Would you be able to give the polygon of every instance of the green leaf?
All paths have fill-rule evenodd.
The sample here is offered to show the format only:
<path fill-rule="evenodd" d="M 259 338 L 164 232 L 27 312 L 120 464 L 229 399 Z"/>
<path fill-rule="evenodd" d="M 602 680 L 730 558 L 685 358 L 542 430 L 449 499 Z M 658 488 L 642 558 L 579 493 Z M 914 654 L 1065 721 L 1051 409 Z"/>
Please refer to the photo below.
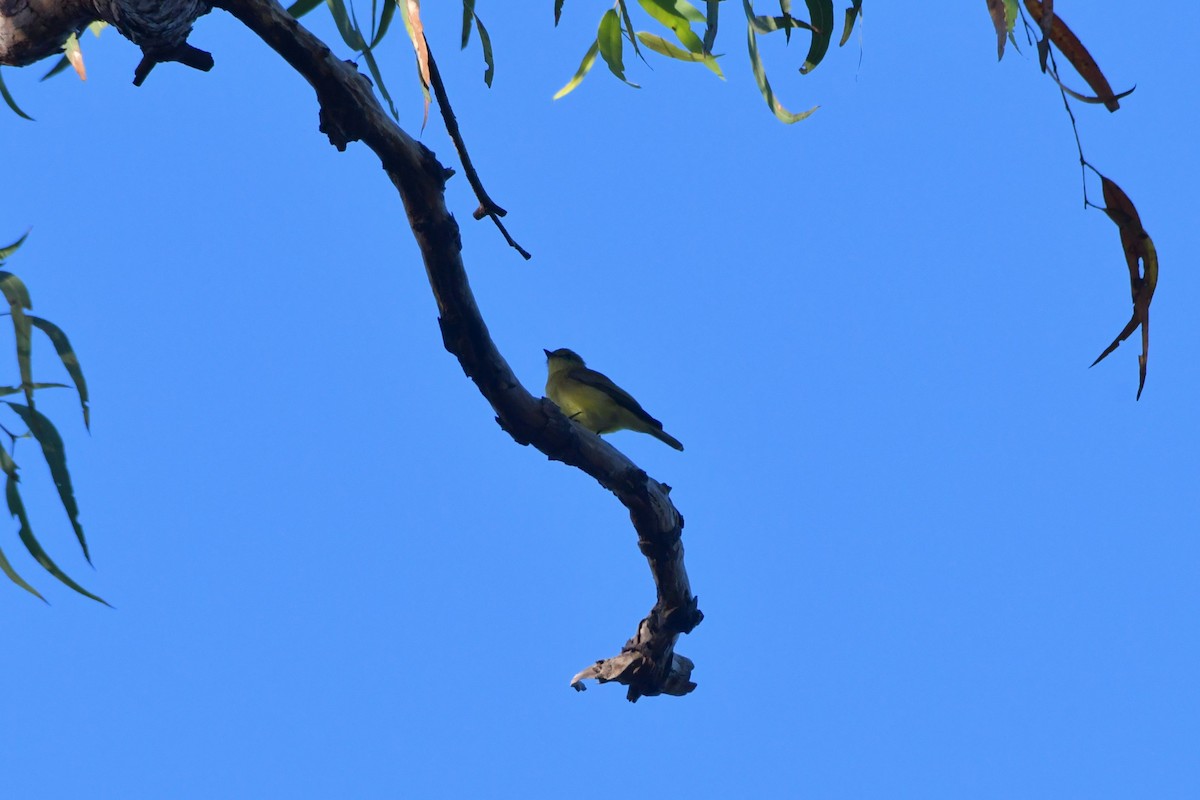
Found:
<path fill-rule="evenodd" d="M 808 23 L 789 16 L 764 16 L 760 15 L 753 18 L 752 22 L 758 34 L 768 34 L 782 29 L 788 34 L 792 28 L 800 28 L 812 31 L 812 26 Z"/>
<path fill-rule="evenodd" d="M 52 68 L 38 80 L 44 81 L 62 72 L 70 67 L 70 62 L 64 54 L 58 60 Z"/>
<path fill-rule="evenodd" d="M 494 60 L 491 39 L 481 19 L 476 15 L 474 19 L 482 46 L 485 63 L 485 67 L 484 80 L 486 85 L 491 88 L 494 76 Z"/>
<path fill-rule="evenodd" d="M 720 0 L 706 0 L 706 28 L 703 40 L 704 52 L 711 53 L 714 45 L 718 29 L 719 6 Z"/>
<path fill-rule="evenodd" d="M 10 272 L 0 271 L 0 290 L 10 305 L 19 307 L 21 309 L 28 309 L 32 307 L 29 294 L 26 286 L 20 278 Z M 14 249 L 20 245 L 23 238 L 9 248 Z"/>
<path fill-rule="evenodd" d="M 52 423 L 47 417 L 31 407 L 8 401 L 3 401 L 8 405 L 20 416 L 40 445 L 62 503 L 86 559 L 90 562 L 90 555 L 82 527 L 78 519 L 79 511 L 74 495 L 69 471 L 67 467 L 64 445 L 60 435 Z"/>
<path fill-rule="evenodd" d="M 633 34 L 633 24 L 629 14 L 627 5 L 625 0 L 618 0 L 618 4 L 624 25 L 624 33 L 629 39 L 634 49 L 636 55 L 645 63 L 645 59 L 640 50 L 637 38 Z"/>
<path fill-rule="evenodd" d="M 664 56 L 683 61 L 703 63 L 720 77 L 724 77 L 716 60 L 712 55 L 703 53 L 696 53 L 677 47 L 660 36 L 646 32 L 638 32 L 637 37 L 647 48 Z"/>
<path fill-rule="evenodd" d="M 700 62 L 705 59 L 705 55 L 680 48 L 658 35 L 640 31 L 635 35 L 644 45 L 653 51 L 668 57 L 683 61 L 694 62 Z"/>
<path fill-rule="evenodd" d="M 109 604 L 101 598 L 85 589 L 66 575 L 48 555 L 34 536 L 24 507 L 17 488 L 17 480 L 12 474 L 6 478 L 6 497 L 9 510 L 12 516 L 18 518 L 20 523 L 19 536 L 26 548 L 36 561 L 53 576 L 72 589 L 107 606 Z"/>
<path fill-rule="evenodd" d="M 18 468 L 15 462 L 4 448 L 0 445 L 0 469 L 7 475 L 15 480 L 19 480 L 17 473 Z M 21 437 L 14 437 L 14 440 Z"/>
<path fill-rule="evenodd" d="M 44 332 L 51 341 L 62 363 L 72 380 L 79 395 L 85 425 L 90 431 L 90 412 L 88 402 L 88 389 L 78 359 L 65 333 L 57 326 L 49 321 L 33 315 L 27 315 L 29 322 Z M 50 386 L 57 386 L 61 384 L 35 384 L 35 388 L 44 388 Z"/>
<path fill-rule="evenodd" d="M 576 88 L 593 66 L 599 52 L 599 46 L 598 41 L 594 41 L 585 54 L 578 69 L 572 79 L 557 92 L 553 97 L 554 100 L 560 99 L 568 94 Z"/>
<path fill-rule="evenodd" d="M 813 33 L 809 51 L 805 61 L 800 68 L 801 74 L 806 74 L 816 67 L 826 54 L 831 40 L 833 27 L 833 9 L 832 0 L 806 0 L 810 15 Z"/>
<path fill-rule="evenodd" d="M 380 20 L 378 29 L 371 41 L 369 49 L 375 49 L 383 39 L 387 32 L 394 17 L 398 5 L 392 0 L 385 0 L 385 5 Z"/>
<path fill-rule="evenodd" d="M 26 286 L 16 275 L 0 270 L 0 291 L 9 303 L 14 330 L 17 357 L 21 382 L 25 389 L 26 400 L 31 406 L 33 401 L 31 359 L 31 325 L 24 310 L 32 307 Z"/>
<path fill-rule="evenodd" d="M 472 25 L 472 22 L 475 16 L 475 0 L 463 0 L 463 9 L 461 35 L 461 44 L 460 49 L 465 49 L 469 42 Z"/>
<path fill-rule="evenodd" d="M 691 30 L 686 10 L 689 9 L 699 17 L 698 21 L 706 21 L 702 14 L 693 6 L 683 0 L 639 0 L 639 3 L 648 14 L 661 24 L 673 32 L 678 40 L 690 51 L 700 53 L 705 52 L 703 41 Z M 686 6 L 682 11 L 680 6 Z"/>
<path fill-rule="evenodd" d="M 373 55 L 372 50 L 368 48 L 363 50 L 362 54 L 369 70 L 376 83 L 382 96 L 387 103 L 390 111 L 394 119 L 398 121 L 398 112 L 386 87 L 381 72 Z"/>
<path fill-rule="evenodd" d="M 21 246 L 27 238 L 32 229 L 28 229 L 19 239 L 7 246 L 0 248 L 0 265 Z"/>
<path fill-rule="evenodd" d="M 0 397 L 21 393 L 24 391 L 24 387 L 14 386 L 0 386 Z M 58 383 L 39 383 L 33 383 L 33 389 L 58 388 L 71 388 L 66 385 Z"/>
<path fill-rule="evenodd" d="M 13 582 L 26 590 L 43 601 L 48 603 L 48 601 L 18 574 L 5 556 L 2 550 L 0 550 L 0 570 Z"/>
<path fill-rule="evenodd" d="M 0 551 L 0 569 L 12 581 L 45 602 L 49 602 L 19 575 L 7 560 L 2 551 Z M 0 446 L 0 466 L 13 482 L 17 482 L 17 466 L 4 448 Z"/>
<path fill-rule="evenodd" d="M 287 8 L 287 12 L 295 18 L 301 17 L 308 13 L 321 4 L 325 0 L 298 0 Z"/>
<path fill-rule="evenodd" d="M 345 5 L 344 0 L 326 0 L 338 31 L 346 45 L 356 52 L 366 50 L 366 44 L 357 25 L 351 22 Z"/>
<path fill-rule="evenodd" d="M 564 0 L 555 0 L 554 9 L 554 23 L 556 27 L 559 23 L 563 6 Z"/>
<path fill-rule="evenodd" d="M 820 106 L 815 106 L 810 110 L 797 114 L 788 111 L 775 96 L 766 75 L 757 46 L 757 36 L 753 22 L 754 13 L 749 0 L 743 0 L 744 7 L 748 21 L 748 47 L 754 76 L 759 89 L 771 110 L 780 121 L 791 124 L 801 120 L 812 114 Z"/>
<path fill-rule="evenodd" d="M 686 0 L 650 0 L 655 4 L 661 7 L 673 15 L 680 17 L 690 22 L 706 22 L 706 17 L 704 13 L 699 11 L 699 9 Z"/>
<path fill-rule="evenodd" d="M 623 48 L 623 40 L 621 32 L 621 24 L 619 16 L 615 9 L 609 9 L 602 17 L 599 25 L 597 39 L 600 54 L 613 74 L 621 80 L 634 88 L 641 88 L 625 78 L 622 58 Z"/>
<path fill-rule="evenodd" d="M 845 14 L 843 32 L 839 43 L 839 47 L 845 45 L 851 35 L 856 19 L 861 16 L 862 12 L 861 8 L 862 0 L 852 0 L 852 5 L 845 10 Z"/>
<path fill-rule="evenodd" d="M 34 119 L 23 111 L 16 103 L 5 84 L 1 72 L 0 74 L 0 97 L 2 97 L 11 110 L 19 116 L 30 121 L 34 121 Z"/>

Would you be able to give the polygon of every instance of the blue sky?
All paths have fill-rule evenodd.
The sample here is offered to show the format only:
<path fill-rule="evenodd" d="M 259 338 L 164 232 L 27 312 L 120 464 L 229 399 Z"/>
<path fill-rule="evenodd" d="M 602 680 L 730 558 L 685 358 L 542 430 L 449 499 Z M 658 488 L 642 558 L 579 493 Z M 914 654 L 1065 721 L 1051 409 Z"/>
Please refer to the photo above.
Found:
<path fill-rule="evenodd" d="M 802 79 L 803 45 L 764 44 L 773 84 L 792 110 L 822 105 L 809 121 L 784 127 L 767 112 L 751 78 L 734 4 L 718 41 L 726 82 L 697 66 L 625 58 L 635 91 L 597 67 L 572 96 L 550 101 L 577 66 L 605 6 L 570 2 L 556 31 L 549 2 L 527 14 L 479 3 L 496 48 L 496 86 L 484 88 L 478 45 L 457 53 L 458 10 L 427 7 L 424 18 L 478 170 L 533 262 L 523 263 L 483 221 L 462 175 L 448 185 L 476 295 L 495 341 L 530 390 L 542 390 L 545 348 L 571 347 L 636 395 L 688 448 L 680 454 L 645 436 L 618 432 L 610 441 L 665 483 L 686 520 L 687 566 L 706 621 L 677 648 L 696 662 L 694 694 L 628 704 L 620 687 L 568 688 L 574 672 L 617 651 L 655 599 L 626 511 L 591 479 L 512 442 L 440 341 L 434 304 L 398 198 L 365 147 L 338 154 L 319 133 L 312 89 L 222 12 L 201 19 L 192 41 L 216 57 L 211 74 L 160 65 L 140 89 L 129 84 L 140 54 L 113 33 L 82 40 L 90 77 L 35 83 L 44 66 L 3 75 L 35 123 L 4 117 L 6 187 L 0 198 L 0 241 L 34 230 L 8 266 L 28 282 L 36 310 L 70 333 L 93 393 L 90 437 L 68 392 L 39 400 L 62 430 L 96 570 L 83 563 L 44 469 L 22 442 L 25 496 L 43 543 L 66 569 L 116 607 L 108 610 L 59 586 L 24 555 L 10 523 L 0 545 L 52 604 L 0 586 L 6 658 L 0 750 L 11 797 L 604 797 L 629 787 L 701 797 L 1196 797 L 1200 732 L 1200 544 L 1197 540 L 1197 303 L 1195 212 L 1197 106 L 1181 44 L 1200 34 L 1200 10 L 1179 5 L 1168 21 L 1117 16 L 1092 4 L 1057 4 L 1118 90 L 1138 84 L 1119 112 L 1075 106 L 1087 157 L 1133 198 L 1162 258 L 1145 393 L 1136 404 L 1136 341 L 1086 368 L 1129 318 L 1128 280 L 1115 226 L 1098 210 L 1083 211 L 1075 143 L 1058 93 L 1027 47 L 995 63 L 994 35 L 983 2 L 916 17 L 902 4 L 868 3 L 862 33 Z M 406 40 L 397 34 L 381 55 L 406 129 L 419 130 L 421 109 Z M 433 115 L 421 139 L 452 165 L 441 121 Z M 37 380 L 62 379 L 46 346 L 34 354 Z M 331 24 L 312 15 L 316 30 L 339 49 Z"/>

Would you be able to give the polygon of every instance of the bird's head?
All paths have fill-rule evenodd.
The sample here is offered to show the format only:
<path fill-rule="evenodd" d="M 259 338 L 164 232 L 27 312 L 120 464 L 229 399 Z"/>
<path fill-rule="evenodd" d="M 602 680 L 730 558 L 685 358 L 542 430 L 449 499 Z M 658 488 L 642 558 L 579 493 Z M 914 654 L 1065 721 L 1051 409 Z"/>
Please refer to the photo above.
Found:
<path fill-rule="evenodd" d="M 583 366 L 584 362 L 582 358 L 572 350 L 565 348 L 561 348 L 553 351 L 544 350 L 547 360 L 551 362 L 557 361 L 565 365 L 576 366 Z"/>

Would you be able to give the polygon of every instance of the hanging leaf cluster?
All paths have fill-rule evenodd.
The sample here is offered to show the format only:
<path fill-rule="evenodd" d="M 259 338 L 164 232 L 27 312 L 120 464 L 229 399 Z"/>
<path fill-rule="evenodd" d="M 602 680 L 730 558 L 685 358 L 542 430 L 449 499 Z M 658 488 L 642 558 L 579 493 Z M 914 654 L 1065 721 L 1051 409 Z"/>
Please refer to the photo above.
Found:
<path fill-rule="evenodd" d="M 626 0 L 617 0 L 614 6 L 602 15 L 595 39 L 586 52 L 575 74 L 553 97 L 558 100 L 576 89 L 600 56 L 613 75 L 635 89 L 639 86 L 625 77 L 624 48 L 627 42 L 636 56 L 645 60 L 641 46 L 663 56 L 680 61 L 702 64 L 719 77 L 724 77 L 713 49 L 718 29 L 721 0 L 707 0 L 704 12 L 686 0 L 637 0 L 641 10 L 671 36 L 635 29 Z M 747 24 L 747 44 L 756 84 L 771 111 L 784 123 L 794 123 L 814 113 L 816 107 L 800 113 L 790 112 L 777 97 L 768 79 L 758 45 L 759 36 L 782 31 L 789 44 L 793 30 L 803 30 L 809 37 L 809 49 L 799 69 L 801 74 L 808 74 L 823 60 L 830 46 L 835 25 L 833 0 L 806 0 L 808 20 L 793 17 L 791 0 L 779 0 L 779 15 L 757 14 L 750 0 L 742 0 Z M 845 44 L 862 12 L 862 0 L 853 0 L 844 12 L 840 46 Z M 556 0 L 554 8 L 555 25 L 560 22 L 564 0 Z"/>
<path fill-rule="evenodd" d="M 101 598 L 85 589 L 66 574 L 47 553 L 35 535 L 19 491 L 18 465 L 14 459 L 16 442 L 21 439 L 32 439 L 39 446 L 84 557 L 91 561 L 68 468 L 63 440 L 54 424 L 35 407 L 35 392 L 42 389 L 69 388 L 66 384 L 34 382 L 32 375 L 32 342 L 34 329 L 41 331 L 51 342 L 78 395 L 85 427 L 90 426 L 87 386 L 77 357 L 66 334 L 50 321 L 27 313 L 32 307 L 26 284 L 13 273 L 0 269 L 0 291 L 8 305 L 16 346 L 16 355 L 20 385 L 0 386 L 0 397 L 22 394 L 25 402 L 0 401 L 11 410 L 26 430 L 17 434 L 1 423 L 0 430 L 8 438 L 8 447 L 0 442 L 0 470 L 4 472 L 6 502 L 10 515 L 19 521 L 18 536 L 27 551 L 46 571 L 73 590 L 107 605 Z M 46 599 L 18 573 L 0 548 L 0 570 L 12 581 L 41 599 Z M 27 233 L 10 245 L 0 248 L 0 267 L 26 241 Z"/>
<path fill-rule="evenodd" d="M 1119 109 L 1119 100 L 1131 94 L 1133 89 L 1116 94 L 1087 48 L 1055 12 L 1053 0 L 1024 0 L 1024 7 L 1032 19 L 1037 33 L 1037 47 L 1040 69 L 1051 76 L 1063 91 L 1081 102 L 1099 104 L 1114 112 Z M 998 59 L 1003 57 L 1006 40 L 1016 44 L 1014 33 L 1020 10 L 1017 0 L 986 0 L 998 37 Z M 1064 56 L 1079 75 L 1084 79 L 1095 94 L 1085 95 L 1066 86 L 1061 80 L 1051 55 L 1051 45 Z"/>
<path fill-rule="evenodd" d="M 398 118 L 398 113 L 385 83 L 374 53 L 375 48 L 382 42 L 389 28 L 398 5 L 394 0 L 372 1 L 369 19 L 371 25 L 365 30 L 359 23 L 354 3 L 343 0 L 298 0 L 286 9 L 294 17 L 299 18 L 323 4 L 328 8 L 339 34 L 346 45 L 363 59 L 374 81 L 393 116 Z"/>
<path fill-rule="evenodd" d="M 1140 399 L 1145 384 L 1149 342 L 1149 308 L 1158 280 L 1158 258 L 1154 244 L 1142 225 L 1138 212 L 1126 193 L 1113 181 L 1096 170 L 1084 157 L 1083 148 L 1068 97 L 1085 103 L 1102 105 L 1113 113 L 1121 107 L 1119 101 L 1132 93 L 1133 88 L 1116 94 L 1093 56 L 1056 12 L 1053 0 L 1024 0 L 1023 9 L 1016 0 L 986 0 L 998 39 L 998 57 L 1003 58 L 1006 42 L 1016 43 L 1014 33 L 1017 20 L 1026 11 L 1025 29 L 1032 42 L 1036 41 L 1040 70 L 1050 76 L 1062 93 L 1064 105 L 1075 133 L 1080 163 L 1084 169 L 1084 205 L 1095 207 L 1087 198 L 1086 170 L 1091 169 L 1100 179 L 1105 205 L 1102 209 L 1118 227 L 1123 251 L 1130 277 L 1133 311 L 1130 321 L 1092 364 L 1097 365 L 1140 327 L 1142 332 L 1142 348 L 1139 357 L 1139 381 L 1136 399 Z M 1060 76 L 1054 52 L 1061 54 L 1095 94 L 1087 95 L 1069 88 Z"/>
<path fill-rule="evenodd" d="M 286 9 L 298 19 L 323 4 L 329 9 L 344 43 L 363 58 L 374 81 L 394 118 L 398 118 L 397 110 L 385 83 L 374 52 L 386 35 L 398 9 L 415 53 L 417 73 L 424 97 L 423 125 L 428 116 L 430 101 L 429 57 L 420 15 L 420 0 L 371 0 L 368 30 L 360 25 L 353 0 L 298 0 Z M 472 27 L 478 32 L 485 63 L 484 81 L 490 88 L 494 78 L 494 62 L 491 40 L 483 21 L 475 11 L 475 0 L 463 0 L 463 23 L 460 47 L 465 50 L 469 44 Z"/>

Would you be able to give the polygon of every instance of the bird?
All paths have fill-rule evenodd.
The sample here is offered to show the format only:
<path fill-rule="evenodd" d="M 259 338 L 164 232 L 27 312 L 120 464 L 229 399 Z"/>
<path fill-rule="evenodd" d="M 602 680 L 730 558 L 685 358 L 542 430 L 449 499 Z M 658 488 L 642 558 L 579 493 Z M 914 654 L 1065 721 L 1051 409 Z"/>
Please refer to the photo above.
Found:
<path fill-rule="evenodd" d="M 685 449 L 679 441 L 664 431 L 662 423 L 647 413 L 634 398 L 601 373 L 586 367 L 583 359 L 571 349 L 561 348 L 553 351 L 543 350 L 547 358 L 548 376 L 546 387 L 547 396 L 571 419 L 599 435 L 625 429 L 649 434 L 679 451 Z"/>

